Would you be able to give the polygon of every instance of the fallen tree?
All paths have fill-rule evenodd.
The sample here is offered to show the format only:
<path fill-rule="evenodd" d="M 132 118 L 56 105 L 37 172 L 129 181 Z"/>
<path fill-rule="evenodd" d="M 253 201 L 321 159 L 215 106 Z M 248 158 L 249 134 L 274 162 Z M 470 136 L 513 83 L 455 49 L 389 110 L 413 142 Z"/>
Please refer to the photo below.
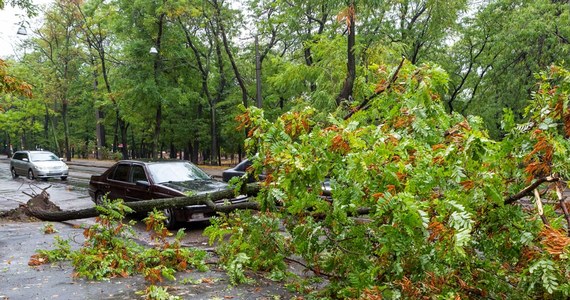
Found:
<path fill-rule="evenodd" d="M 127 202 L 124 204 L 133 209 L 135 213 L 144 213 L 155 209 L 159 210 L 169 208 L 181 208 L 186 206 L 203 204 L 215 211 L 220 212 L 229 212 L 238 209 L 246 209 L 259 210 L 259 204 L 256 202 L 245 202 L 234 204 L 216 204 L 215 201 L 226 199 L 230 199 L 235 197 L 235 191 L 230 188 L 206 194 L 202 194 L 185 197 L 179 197 L 147 200 L 132 202 Z M 56 209 L 46 209 L 44 205 L 39 205 L 29 202 L 37 197 L 33 197 L 28 203 L 26 207 L 27 212 L 32 216 L 45 221 L 63 221 L 96 217 L 101 213 L 94 207 L 78 210 L 73 210 L 61 211 L 58 206 Z M 259 184 L 247 184 L 242 190 L 242 195 L 253 196 L 259 192 L 260 188 Z M 42 201 L 49 202 L 49 195 L 44 191 L 37 196 L 43 197 Z"/>
<path fill-rule="evenodd" d="M 280 208 L 255 213 L 245 210 L 235 212 L 236 217 L 216 219 L 206 232 L 215 241 L 219 241 L 217 252 L 227 267 L 241 266 L 255 271 L 264 270 L 276 275 L 287 272 L 286 259 L 298 256 L 315 275 L 327 277 L 329 285 L 310 296 L 316 298 L 389 299 L 401 297 L 409 299 L 456 298 L 566 299 L 570 296 L 569 239 L 570 210 L 564 193 L 570 173 L 568 158 L 570 151 L 570 72 L 554 67 L 538 75 L 539 81 L 522 122 L 517 124 L 514 112 L 505 109 L 501 125 L 505 133 L 500 141 L 489 137 L 480 118 L 447 113 L 441 101 L 448 79 L 441 69 L 427 65 L 416 67 L 406 62 L 388 72 L 378 72 L 376 87 L 384 87 L 394 73 L 398 72 L 398 78 L 391 87 L 369 101 L 366 95 L 375 95 L 372 89 L 357 98 L 351 108 L 356 113 L 327 115 L 326 120 L 319 108 L 306 106 L 284 114 L 275 120 L 266 118 L 262 110 L 252 107 L 240 118 L 251 131 L 246 143 L 256 172 L 267 171 L 263 193 L 257 198 L 263 204 L 281 200 Z M 319 201 L 320 190 L 305 188 L 319 185 L 324 179 L 330 182 L 332 201 Z M 366 220 L 351 217 L 362 212 L 368 207 Z"/>

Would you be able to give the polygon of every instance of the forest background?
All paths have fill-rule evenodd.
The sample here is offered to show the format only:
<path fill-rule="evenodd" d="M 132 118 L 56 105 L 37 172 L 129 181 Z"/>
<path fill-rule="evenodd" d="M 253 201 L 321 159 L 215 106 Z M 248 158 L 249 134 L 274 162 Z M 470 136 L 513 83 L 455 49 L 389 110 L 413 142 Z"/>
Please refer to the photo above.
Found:
<path fill-rule="evenodd" d="M 5 148 L 48 148 L 71 160 L 73 154 L 100 158 L 177 157 L 219 165 L 223 156 L 247 154 L 255 162 L 251 171 L 267 173 L 256 201 L 259 211 L 241 210 L 212 220 L 205 232 L 212 241 L 222 241 L 216 251 L 234 283 L 249 282 L 246 270 L 260 271 L 276 281 L 294 278 L 286 263 L 299 263 L 314 275 L 307 280 L 297 277 L 291 286 L 304 295 L 317 298 L 410 299 L 510 298 L 567 299 L 570 295 L 569 245 L 570 214 L 565 195 L 566 181 L 570 176 L 570 74 L 567 63 L 570 33 L 570 2 L 557 0 L 447 1 L 443 0 L 253 1 L 69 1 L 57 0 L 44 12 L 45 22 L 23 46 L 26 51 L 18 58 L 0 62 L 0 133 Z M 36 13 L 28 1 L 1 3 L 27 8 L 30 16 Z M 330 183 L 330 196 L 321 186 Z"/>
<path fill-rule="evenodd" d="M 12 144 L 14 149 L 49 149 L 65 157 L 93 155 L 102 158 L 157 157 L 166 156 L 219 164 L 222 158 L 236 154 L 241 158 L 246 132 L 237 130 L 236 117 L 247 107 L 260 104 L 268 117 L 275 118 L 285 112 L 309 104 L 317 108 L 321 115 L 352 109 L 365 92 L 371 75 L 384 65 L 397 64 L 403 56 L 414 65 L 437 64 L 449 74 L 449 83 L 441 97 L 447 112 L 481 116 L 492 138 L 500 138 L 505 134 L 500 124 L 504 109 L 511 109 L 519 121 L 535 84 L 534 74 L 555 63 L 564 66 L 569 46 L 568 5 L 567 1 L 468 1 L 396 0 L 386 1 L 56 1 L 44 8 L 35 7 L 26 1 L 9 1 L 3 4 L 25 7 L 30 18 L 43 9 L 44 21 L 21 45 L 21 55 L 5 61 L 2 70 L 14 78 L 29 83 L 33 91 L 33 99 L 5 94 L 0 95 L 0 143 L 5 153 Z"/>

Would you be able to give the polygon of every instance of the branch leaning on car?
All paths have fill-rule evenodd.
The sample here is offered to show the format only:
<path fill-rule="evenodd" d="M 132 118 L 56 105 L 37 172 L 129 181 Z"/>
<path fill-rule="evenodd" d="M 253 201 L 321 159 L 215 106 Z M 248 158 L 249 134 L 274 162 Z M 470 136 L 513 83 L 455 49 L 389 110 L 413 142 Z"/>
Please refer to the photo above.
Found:
<path fill-rule="evenodd" d="M 216 205 L 214 201 L 233 198 L 235 195 L 234 189 L 227 189 L 214 192 L 186 197 L 165 198 L 130 202 L 124 204 L 131 208 L 137 213 L 152 211 L 154 209 L 161 210 L 167 208 L 180 208 L 191 205 L 204 204 L 213 210 L 219 212 L 228 212 L 239 209 L 245 209 L 260 210 L 259 204 L 255 202 L 247 202 L 225 205 Z M 95 217 L 100 214 L 95 207 L 81 210 L 63 211 L 49 211 L 41 210 L 30 207 L 29 211 L 32 216 L 45 221 L 63 221 Z M 260 184 L 254 183 L 245 186 L 242 190 L 242 195 L 254 196 L 260 191 Z"/>

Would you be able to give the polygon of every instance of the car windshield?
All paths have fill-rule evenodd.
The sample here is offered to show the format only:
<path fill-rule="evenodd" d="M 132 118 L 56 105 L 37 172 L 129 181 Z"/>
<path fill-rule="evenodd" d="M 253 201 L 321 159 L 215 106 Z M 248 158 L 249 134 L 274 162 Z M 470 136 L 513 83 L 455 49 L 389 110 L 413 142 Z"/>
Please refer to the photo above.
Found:
<path fill-rule="evenodd" d="M 59 159 L 55 154 L 47 152 L 42 152 L 40 153 L 31 153 L 31 161 L 59 161 Z"/>
<path fill-rule="evenodd" d="M 186 162 L 174 162 L 172 163 L 163 163 L 149 164 L 148 169 L 152 178 L 155 183 L 174 182 L 197 180 L 201 179 L 203 180 L 211 178 L 206 173 L 194 165 L 190 163 Z"/>

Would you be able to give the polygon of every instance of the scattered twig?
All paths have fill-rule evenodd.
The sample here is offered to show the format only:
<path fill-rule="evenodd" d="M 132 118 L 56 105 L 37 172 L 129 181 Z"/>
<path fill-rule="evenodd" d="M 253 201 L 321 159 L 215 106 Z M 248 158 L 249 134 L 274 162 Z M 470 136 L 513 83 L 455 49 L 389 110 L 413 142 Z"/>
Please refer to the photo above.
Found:
<path fill-rule="evenodd" d="M 35 184 L 30 183 L 29 186 L 32 191 L 32 194 L 30 194 L 24 191 L 22 191 L 22 193 L 32 198 L 38 195 L 45 193 L 47 193 L 47 190 L 53 186 L 51 185 L 50 185 L 45 188 L 41 188 Z M 41 192 L 37 194 L 33 187 L 35 187 L 39 189 L 41 189 Z"/>
<path fill-rule="evenodd" d="M 309 270 L 317 275 L 326 277 L 331 278 L 338 278 L 338 276 L 325 273 L 324 273 L 313 268 L 297 260 L 287 257 L 285 257 L 284 260 L 296 263 L 300 265 L 306 269 Z"/>

